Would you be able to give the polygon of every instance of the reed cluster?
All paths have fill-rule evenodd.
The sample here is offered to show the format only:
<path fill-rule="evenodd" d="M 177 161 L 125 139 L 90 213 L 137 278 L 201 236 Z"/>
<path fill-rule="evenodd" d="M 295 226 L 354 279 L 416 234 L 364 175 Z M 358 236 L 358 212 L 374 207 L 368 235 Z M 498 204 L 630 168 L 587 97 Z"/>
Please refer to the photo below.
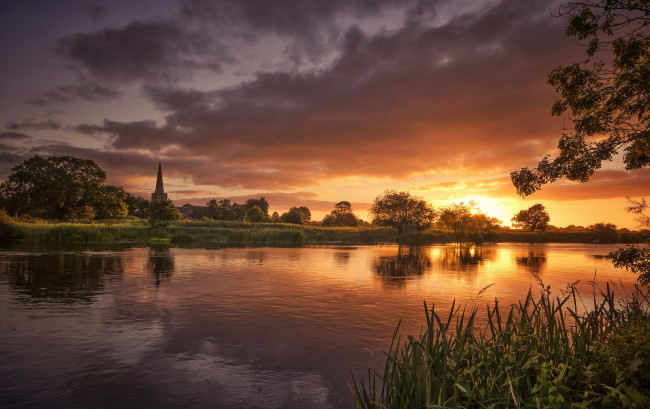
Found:
<path fill-rule="evenodd" d="M 410 336 L 402 344 L 396 329 L 383 372 L 369 371 L 367 379 L 353 377 L 352 388 L 357 408 L 650 408 L 650 336 L 649 291 L 637 287 L 633 294 L 617 302 L 609 285 L 604 291 L 594 291 L 593 307 L 588 309 L 574 287 L 565 295 L 553 297 L 546 288 L 537 299 L 530 291 L 525 299 L 503 313 L 497 301 L 487 309 L 487 323 L 483 329 L 476 325 L 476 309 L 469 311 L 453 307 L 447 317 L 440 317 L 433 306 L 430 310 L 425 306 L 427 327 L 418 338 Z"/>

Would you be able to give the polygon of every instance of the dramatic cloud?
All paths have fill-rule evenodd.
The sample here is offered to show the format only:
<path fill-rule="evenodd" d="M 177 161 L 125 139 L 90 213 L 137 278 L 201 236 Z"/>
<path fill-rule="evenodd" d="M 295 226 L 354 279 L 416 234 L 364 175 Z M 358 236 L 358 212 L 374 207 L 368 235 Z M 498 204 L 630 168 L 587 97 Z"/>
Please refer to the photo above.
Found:
<path fill-rule="evenodd" d="M 32 138 L 30 136 L 23 133 L 13 132 L 3 132 L 1 133 L 0 134 L 0 139 L 17 140 L 24 140 Z"/>
<path fill-rule="evenodd" d="M 205 70 L 218 71 L 224 62 L 229 62 L 233 60 L 218 41 L 199 31 L 193 31 L 174 21 L 143 21 L 137 20 L 119 28 L 108 28 L 92 33 L 79 33 L 65 37 L 57 41 L 56 52 L 63 57 L 74 63 L 91 75 L 106 81 L 128 82 L 138 80 L 175 82 L 189 77 L 195 71 L 200 69 Z"/>
<path fill-rule="evenodd" d="M 63 124 L 57 120 L 46 118 L 48 119 L 29 117 L 25 117 L 21 122 L 10 121 L 6 123 L 6 127 L 11 130 L 21 130 L 25 129 L 34 130 L 58 130 L 62 128 Z"/>
<path fill-rule="evenodd" d="M 76 99 L 80 99 L 86 101 L 104 101 L 118 98 L 121 94 L 115 89 L 93 81 L 85 81 L 78 84 L 71 84 L 57 87 L 51 90 L 45 92 L 35 97 L 30 98 L 27 102 L 33 105 L 41 107 L 57 103 L 63 103 L 72 101 Z"/>
<path fill-rule="evenodd" d="M 538 18 L 549 5 L 544 1 L 529 2 L 507 1 L 479 15 L 459 17 L 440 27 L 407 26 L 398 31 L 367 37 L 358 29 L 349 29 L 341 45 L 342 54 L 329 69 L 310 73 L 267 72 L 258 74 L 255 80 L 227 89 L 205 91 L 163 87 L 148 87 L 145 91 L 157 107 L 168 112 L 165 123 L 158 126 L 152 121 L 119 122 L 106 120 L 103 125 L 85 125 L 77 130 L 85 132 L 104 132 L 112 136 L 112 146 L 117 150 L 142 149 L 161 152 L 168 145 L 179 146 L 190 156 L 201 157 L 212 164 L 212 172 L 191 175 L 194 181 L 204 181 L 224 187 L 244 187 L 248 189 L 315 186 L 333 178 L 352 176 L 377 176 L 398 179 L 421 173 L 451 171 L 463 173 L 506 172 L 537 160 L 554 147 L 560 127 L 557 121 L 542 119 L 553 101 L 553 91 L 543 83 L 551 60 L 563 60 L 574 46 L 566 42 L 560 26 L 553 20 Z"/>

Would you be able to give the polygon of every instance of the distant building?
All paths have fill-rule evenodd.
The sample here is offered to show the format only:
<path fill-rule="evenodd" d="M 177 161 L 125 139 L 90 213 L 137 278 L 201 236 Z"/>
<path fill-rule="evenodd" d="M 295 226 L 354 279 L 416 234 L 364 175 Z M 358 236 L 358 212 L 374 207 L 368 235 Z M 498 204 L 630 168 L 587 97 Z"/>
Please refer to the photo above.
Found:
<path fill-rule="evenodd" d="M 162 174 L 161 163 L 159 162 L 158 172 L 156 186 L 155 191 L 152 195 L 151 201 L 166 200 L 168 200 L 167 192 L 166 194 L 164 191 Z"/>

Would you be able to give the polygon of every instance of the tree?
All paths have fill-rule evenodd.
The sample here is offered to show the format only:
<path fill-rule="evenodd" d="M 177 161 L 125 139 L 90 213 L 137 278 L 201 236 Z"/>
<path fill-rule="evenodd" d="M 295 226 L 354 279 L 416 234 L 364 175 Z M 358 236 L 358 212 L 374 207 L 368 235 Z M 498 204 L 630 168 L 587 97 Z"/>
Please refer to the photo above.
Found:
<path fill-rule="evenodd" d="M 134 216 L 140 218 L 147 218 L 147 210 L 149 206 L 150 202 L 142 197 L 136 196 L 126 193 L 125 202 L 127 206 L 127 214 L 130 216 Z"/>
<path fill-rule="evenodd" d="M 303 214 L 304 217 L 304 221 L 307 222 L 311 221 L 311 210 L 304 206 L 302 206 L 297 209 Z"/>
<path fill-rule="evenodd" d="M 261 199 L 248 199 L 245 204 L 246 210 L 247 211 L 251 208 L 255 206 L 258 206 L 262 211 L 265 216 L 268 217 L 268 211 L 270 206 L 269 204 L 264 197 L 259 198 Z"/>
<path fill-rule="evenodd" d="M 532 231 L 538 230 L 542 231 L 547 230 L 550 217 L 544 206 L 541 204 L 536 204 L 527 209 L 520 211 L 511 219 L 514 227 L 519 227 L 528 229 Z"/>
<path fill-rule="evenodd" d="M 10 215 L 26 215 L 31 217 L 62 220 L 85 219 L 93 218 L 99 213 L 106 211 L 110 213 L 121 213 L 123 198 L 115 189 L 105 187 L 106 174 L 94 161 L 67 156 L 43 158 L 35 155 L 13 168 L 12 173 L 7 180 L 0 185 L 0 204 Z M 112 203 L 116 206 L 109 209 L 107 201 Z"/>
<path fill-rule="evenodd" d="M 498 219 L 488 216 L 481 212 L 475 202 L 471 201 L 466 204 L 463 202 L 450 204 L 441 209 L 439 220 L 443 226 L 453 231 L 454 238 L 459 242 L 471 242 L 480 243 L 493 238 L 494 234 L 501 223 Z"/>
<path fill-rule="evenodd" d="M 280 222 L 280 217 L 277 211 L 274 211 L 271 217 L 272 222 L 276 223 Z"/>
<path fill-rule="evenodd" d="M 330 214 L 324 217 L 322 223 L 323 226 L 342 226 L 355 227 L 359 225 L 359 221 L 352 211 L 352 207 L 349 201 L 339 201 L 335 206 L 334 210 L 332 210 Z"/>
<path fill-rule="evenodd" d="M 171 221 L 174 221 L 180 219 L 180 213 L 171 200 L 157 200 L 151 202 L 147 210 L 147 218 L 150 226 L 154 228 L 163 227 L 167 227 Z"/>
<path fill-rule="evenodd" d="M 589 236 L 590 240 L 594 243 L 616 243 L 618 240 L 618 236 L 617 232 L 616 225 L 609 223 L 597 223 L 586 228 L 589 232 Z"/>
<path fill-rule="evenodd" d="M 623 161 L 627 170 L 650 166 L 650 44 L 650 2 L 635 0 L 589 0 L 568 3 L 560 8 L 560 15 L 569 17 L 566 34 L 587 43 L 587 62 L 558 67 L 549 74 L 548 81 L 562 96 L 552 106 L 552 115 L 569 114 L 574 127 L 562 135 L 558 143 L 559 154 L 555 159 L 543 158 L 535 169 L 524 168 L 510 175 L 520 195 L 527 196 L 540 189 L 542 185 L 553 182 L 563 177 L 576 181 L 585 182 L 602 164 L 620 151 L 624 151 Z"/>
<path fill-rule="evenodd" d="M 94 206 L 96 214 L 96 218 L 101 219 L 122 218 L 128 215 L 128 206 L 126 202 L 127 195 L 123 188 L 110 185 L 105 185 L 102 190 L 102 194 L 95 201 Z"/>
<path fill-rule="evenodd" d="M 297 224 L 304 224 L 305 220 L 305 215 L 300 209 L 296 207 L 292 207 L 288 212 L 284 213 L 280 216 L 280 220 L 282 223 Z"/>
<path fill-rule="evenodd" d="M 626 246 L 609 254 L 613 257 L 613 264 L 617 267 L 623 267 L 630 271 L 639 275 L 639 283 L 646 285 L 650 285 L 650 247 L 647 245 L 643 247 L 639 246 Z M 644 213 L 648 208 L 648 204 L 645 199 L 637 200 L 628 199 L 630 204 L 626 210 L 637 215 L 636 219 L 642 228 L 650 229 L 650 217 Z"/>
<path fill-rule="evenodd" d="M 265 215 L 262 209 L 258 206 L 253 206 L 248 208 L 246 212 L 246 220 L 250 222 L 257 223 L 263 222 L 269 217 Z"/>
<path fill-rule="evenodd" d="M 429 226 L 435 218 L 436 214 L 435 210 L 425 201 L 419 197 L 413 196 L 408 192 L 399 192 L 392 190 L 386 190 L 383 195 L 376 197 L 370 210 L 373 217 L 373 223 L 385 226 L 395 227 L 399 234 L 403 233 L 406 227 L 411 227 L 419 230 Z"/>

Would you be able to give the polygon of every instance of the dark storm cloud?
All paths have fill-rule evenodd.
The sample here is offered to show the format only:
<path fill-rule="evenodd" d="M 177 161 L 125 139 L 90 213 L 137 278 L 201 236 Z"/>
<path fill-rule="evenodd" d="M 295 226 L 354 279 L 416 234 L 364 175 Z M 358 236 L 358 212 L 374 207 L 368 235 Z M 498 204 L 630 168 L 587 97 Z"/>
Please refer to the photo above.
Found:
<path fill-rule="evenodd" d="M 554 147 L 561 124 L 548 115 L 554 97 L 552 89 L 545 84 L 546 73 L 558 63 L 574 59 L 575 45 L 563 35 L 563 21 L 548 16 L 548 1 L 524 2 L 509 0 L 477 15 L 463 15 L 436 29 L 414 24 L 398 31 L 369 36 L 354 28 L 348 30 L 341 43 L 341 55 L 329 69 L 305 73 L 269 72 L 258 74 L 255 80 L 231 88 L 208 92 L 164 87 L 148 87 L 146 93 L 156 106 L 168 113 L 164 124 L 158 126 L 150 121 L 126 122 L 106 121 L 85 130 L 111 134 L 114 148 L 164 150 L 167 145 L 179 146 L 191 156 L 208 158 L 212 165 L 190 176 L 196 182 L 254 189 L 317 185 L 331 178 L 350 176 L 373 176 L 403 178 L 418 173 L 449 171 L 464 173 L 511 171 L 536 160 Z"/>
<path fill-rule="evenodd" d="M 22 121 L 18 122 L 14 121 L 10 121 L 6 123 L 6 127 L 11 130 L 21 130 L 25 129 L 34 130 L 58 130 L 62 128 L 63 124 L 57 120 L 31 117 L 25 117 Z"/>
<path fill-rule="evenodd" d="M 207 70 L 218 71 L 224 62 L 231 62 L 232 59 L 218 41 L 202 31 L 193 31 L 183 26 L 180 22 L 172 20 L 154 20 L 146 21 L 136 20 L 122 27 L 116 28 L 105 28 L 97 32 L 72 34 L 57 41 L 56 52 L 61 56 L 87 71 L 87 73 L 102 80 L 127 82 L 136 80 L 157 81 L 176 81 L 189 78 L 196 70 Z"/>
<path fill-rule="evenodd" d="M 27 102 L 33 105 L 41 107 L 57 103 L 68 102 L 78 99 L 86 101 L 104 101 L 119 98 L 121 94 L 113 87 L 108 86 L 92 81 L 85 81 L 77 84 L 72 84 L 60 86 L 29 99 Z"/>
<path fill-rule="evenodd" d="M 30 136 L 23 133 L 13 132 L 4 132 L 0 133 L 0 139 L 17 140 L 23 140 L 32 138 Z"/>

